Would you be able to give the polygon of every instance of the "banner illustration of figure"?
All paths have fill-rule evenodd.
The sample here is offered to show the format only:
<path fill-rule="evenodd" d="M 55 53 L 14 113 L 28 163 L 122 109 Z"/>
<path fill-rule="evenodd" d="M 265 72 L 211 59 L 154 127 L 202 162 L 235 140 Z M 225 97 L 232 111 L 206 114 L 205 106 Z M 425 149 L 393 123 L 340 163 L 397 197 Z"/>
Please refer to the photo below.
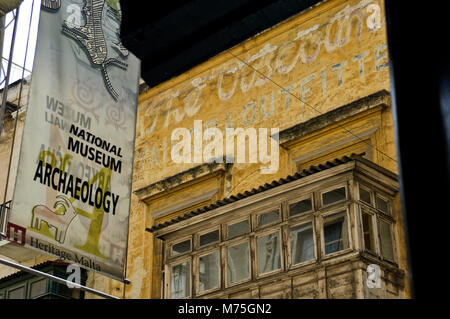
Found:
<path fill-rule="evenodd" d="M 54 206 L 55 210 L 53 211 L 44 205 L 38 205 L 34 206 L 32 210 L 31 227 L 40 230 L 43 222 L 47 223 L 49 229 L 53 228 L 55 232 L 54 235 L 55 240 L 60 243 L 64 243 L 66 235 L 68 229 L 70 224 L 73 220 L 77 214 L 70 200 L 66 196 L 62 195 L 55 196 L 60 199 L 55 202 Z M 58 214 L 56 210 L 61 206 L 64 210 L 62 214 Z"/>
<path fill-rule="evenodd" d="M 85 16 L 86 22 L 84 26 L 77 26 L 65 20 L 62 26 L 62 32 L 78 41 L 86 50 L 90 59 L 94 66 L 99 67 L 101 71 L 107 87 L 114 100 L 117 101 L 119 97 L 111 82 L 106 68 L 110 65 L 115 65 L 120 68 L 126 70 L 128 66 L 127 64 L 115 58 L 108 58 L 108 49 L 101 23 L 102 23 L 102 16 L 105 0 L 87 0 L 82 10 L 85 12 Z M 128 51 L 119 43 L 114 44 L 120 54 L 125 57 L 128 55 Z"/>

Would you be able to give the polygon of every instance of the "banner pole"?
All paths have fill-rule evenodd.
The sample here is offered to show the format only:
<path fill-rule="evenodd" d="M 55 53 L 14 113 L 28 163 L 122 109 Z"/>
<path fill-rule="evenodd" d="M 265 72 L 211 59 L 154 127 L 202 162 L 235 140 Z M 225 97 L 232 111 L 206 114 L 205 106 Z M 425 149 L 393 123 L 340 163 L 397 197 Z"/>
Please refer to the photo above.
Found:
<path fill-rule="evenodd" d="M 3 90 L 2 103 L 0 107 L 0 137 L 2 132 L 3 126 L 4 115 L 6 107 L 7 99 L 7 95 L 9 83 L 10 74 L 11 70 L 14 48 L 15 41 L 17 29 L 19 14 L 19 7 L 18 7 L 14 16 L 15 22 L 14 20 L 14 25 L 11 43 L 10 49 L 10 53 L 8 61 L 7 72 L 5 78 L 5 82 Z"/>
<path fill-rule="evenodd" d="M 12 63 L 14 48 L 15 41 L 17 29 L 19 14 L 19 7 L 15 11 L 15 15 L 13 11 L 14 19 L 14 24 L 9 56 L 7 70 L 4 82 L 3 92 L 2 98 L 2 102 L 0 106 L 0 136 L 1 138 L 3 128 L 4 114 L 6 109 L 9 81 Z M 7 221 L 6 212 L 6 208 L 1 205 L 0 208 L 0 218 L 2 218 L 2 221 L 0 221 L 0 225 L 2 228 L 6 227 L 6 219 Z M 2 203 L 6 202 L 7 183 L 5 186 L 5 192 L 4 197 Z M 2 44 L 1 46 L 3 50 L 3 45 L 4 37 L 2 35 Z M 2 31 L 3 35 L 4 35 L 4 25 Z M 0 229 L 0 233 L 4 231 L 4 229 Z M 2 52 L 0 52 L 0 55 L 2 55 Z"/>

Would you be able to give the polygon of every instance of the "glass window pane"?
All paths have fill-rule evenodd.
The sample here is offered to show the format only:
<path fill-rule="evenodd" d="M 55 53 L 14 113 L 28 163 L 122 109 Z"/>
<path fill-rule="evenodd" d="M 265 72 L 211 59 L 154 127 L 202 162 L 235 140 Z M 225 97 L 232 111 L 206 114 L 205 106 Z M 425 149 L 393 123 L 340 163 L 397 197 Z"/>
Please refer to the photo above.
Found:
<path fill-rule="evenodd" d="M 325 254 L 329 254 L 348 248 L 348 234 L 347 219 L 346 214 L 337 214 L 339 215 L 334 215 L 324 218 L 324 232 L 325 250 Z"/>
<path fill-rule="evenodd" d="M 381 250 L 383 258 L 393 262 L 394 260 L 394 255 L 391 230 L 391 225 L 388 223 L 381 220 L 379 222 L 380 235 L 381 245 Z"/>
<path fill-rule="evenodd" d="M 191 296 L 190 295 L 190 261 L 185 262 L 171 267 L 171 273 L 170 271 L 171 279 L 171 298 L 175 299 L 179 299 Z"/>
<path fill-rule="evenodd" d="M 376 204 L 377 208 L 385 213 L 389 214 L 388 206 L 388 202 L 377 196 L 376 200 Z"/>
<path fill-rule="evenodd" d="M 232 238 L 245 234 L 249 232 L 249 222 L 248 220 L 244 220 L 246 221 L 239 222 L 228 226 L 227 234 L 227 238 Z"/>
<path fill-rule="evenodd" d="M 290 235 L 291 255 L 292 263 L 293 265 L 313 259 L 314 259 L 314 243 L 313 234 L 312 223 L 308 223 L 296 227 L 290 228 Z"/>
<path fill-rule="evenodd" d="M 45 293 L 46 293 L 47 285 L 47 281 L 46 279 L 42 279 L 42 280 L 37 281 L 30 284 L 30 298 L 34 298 Z"/>
<path fill-rule="evenodd" d="M 0 293 L 0 300 L 4 298 L 4 297 L 3 293 Z"/>
<path fill-rule="evenodd" d="M 309 198 L 289 205 L 289 214 L 290 216 L 294 216 L 312 210 L 312 202 L 310 198 Z"/>
<path fill-rule="evenodd" d="M 23 285 L 22 287 L 16 288 L 8 292 L 8 299 L 25 299 L 25 288 Z"/>
<path fill-rule="evenodd" d="M 172 245 L 172 254 L 170 255 L 174 256 L 182 254 L 190 251 L 191 249 L 191 241 L 189 240 L 188 240 Z"/>
<path fill-rule="evenodd" d="M 347 199 L 346 198 L 346 191 L 345 187 L 342 187 L 322 194 L 323 204 L 324 205 L 328 205 L 335 202 L 336 202 Z"/>
<path fill-rule="evenodd" d="M 218 251 L 201 257 L 199 257 L 199 266 L 198 264 L 199 270 L 199 292 L 205 291 L 219 287 L 219 253 Z"/>
<path fill-rule="evenodd" d="M 370 192 L 365 190 L 361 188 L 359 188 L 360 200 L 365 202 L 371 205 L 371 197 Z"/>
<path fill-rule="evenodd" d="M 228 284 L 236 283 L 249 278 L 249 242 L 245 242 L 238 245 L 232 246 L 227 248 L 228 256 L 227 261 L 228 267 L 228 278 L 227 280 Z"/>
<path fill-rule="evenodd" d="M 279 231 L 265 236 L 259 237 L 257 240 L 258 262 L 258 274 L 262 274 L 270 272 L 281 268 L 281 262 L 279 238 Z"/>
<path fill-rule="evenodd" d="M 364 245 L 365 249 L 370 251 L 375 252 L 374 239 L 373 230 L 372 217 L 371 215 L 366 213 L 362 213 L 363 233 L 364 241 Z"/>
<path fill-rule="evenodd" d="M 263 214 L 259 215 L 258 220 L 258 226 L 261 226 L 269 224 L 279 220 L 279 210 L 275 210 L 268 213 Z"/>
<path fill-rule="evenodd" d="M 200 238 L 200 246 L 203 246 L 214 243 L 219 241 L 219 230 L 216 230 L 199 236 Z"/>

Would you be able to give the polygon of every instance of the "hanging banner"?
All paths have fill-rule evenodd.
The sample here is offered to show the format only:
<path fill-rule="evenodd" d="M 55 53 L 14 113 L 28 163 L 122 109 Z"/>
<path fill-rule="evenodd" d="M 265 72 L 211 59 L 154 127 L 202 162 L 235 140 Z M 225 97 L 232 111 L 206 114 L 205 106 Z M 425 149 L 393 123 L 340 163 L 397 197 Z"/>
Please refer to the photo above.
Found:
<path fill-rule="evenodd" d="M 37 46 L 14 195 L 7 230 L 8 238 L 23 246 L 34 249 L 120 280 L 124 279 L 124 273 L 128 235 L 128 224 L 130 201 L 140 61 L 122 46 L 119 35 L 121 12 L 118 0 L 43 0 L 39 26 Z"/>

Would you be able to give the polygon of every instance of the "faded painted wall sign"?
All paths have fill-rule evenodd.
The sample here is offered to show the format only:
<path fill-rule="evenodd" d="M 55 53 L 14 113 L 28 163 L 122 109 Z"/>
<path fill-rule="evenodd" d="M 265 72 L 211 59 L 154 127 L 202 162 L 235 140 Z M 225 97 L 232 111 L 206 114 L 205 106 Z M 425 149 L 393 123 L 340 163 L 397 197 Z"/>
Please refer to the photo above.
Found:
<path fill-rule="evenodd" d="M 22 245 L 105 274 L 117 279 L 123 279 L 126 253 L 137 103 L 140 64 L 138 59 L 128 52 L 120 43 L 119 31 L 121 14 L 118 1 L 92 0 L 62 0 L 58 1 L 43 1 L 42 6 L 35 61 L 15 189 L 8 227 L 10 239 Z"/>
<path fill-rule="evenodd" d="M 202 120 L 205 126 L 215 126 L 223 130 L 229 127 L 277 127 L 281 130 L 325 113 L 333 109 L 382 89 L 389 89 L 389 77 L 383 1 L 379 0 L 326 1 L 311 14 L 303 13 L 287 22 L 230 50 L 233 54 L 225 52 L 200 66 L 175 79 L 150 90 L 142 96 L 139 108 L 137 151 L 137 166 L 140 172 L 150 172 L 136 177 L 139 181 L 152 178 L 143 184 L 174 174 L 176 169 L 170 158 L 171 145 L 170 136 L 172 130 L 178 127 L 193 127 L 194 120 Z"/>

